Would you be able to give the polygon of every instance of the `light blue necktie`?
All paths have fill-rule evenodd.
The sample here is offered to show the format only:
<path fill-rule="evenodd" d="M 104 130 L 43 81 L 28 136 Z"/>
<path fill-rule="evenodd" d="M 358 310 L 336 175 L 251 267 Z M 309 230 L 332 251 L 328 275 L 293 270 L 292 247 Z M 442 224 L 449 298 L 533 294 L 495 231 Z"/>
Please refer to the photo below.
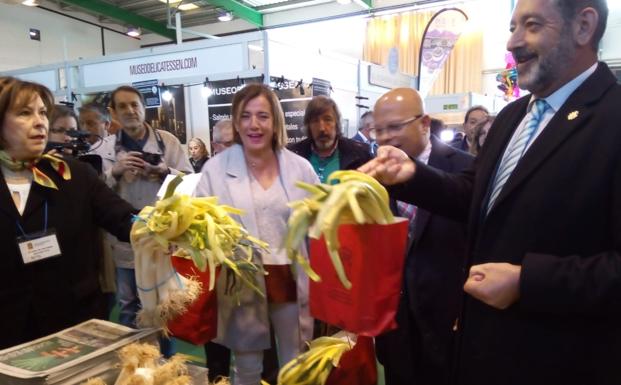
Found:
<path fill-rule="evenodd" d="M 487 212 L 489 212 L 494 203 L 508 179 L 520 160 L 537 130 L 543 116 L 545 112 L 549 107 L 548 103 L 542 99 L 537 99 L 533 104 L 530 113 L 530 118 L 523 128 L 514 142 L 510 149 L 503 158 L 496 174 L 487 207 Z"/>

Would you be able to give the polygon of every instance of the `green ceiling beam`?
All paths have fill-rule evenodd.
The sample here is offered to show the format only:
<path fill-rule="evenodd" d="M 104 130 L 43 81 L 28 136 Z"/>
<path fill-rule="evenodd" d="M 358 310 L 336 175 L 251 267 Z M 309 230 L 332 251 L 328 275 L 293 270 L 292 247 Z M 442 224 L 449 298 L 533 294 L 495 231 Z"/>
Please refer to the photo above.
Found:
<path fill-rule="evenodd" d="M 135 27 L 139 27 L 175 41 L 176 36 L 176 32 L 165 25 L 131 12 L 104 2 L 100 0 L 60 0 L 64 3 L 79 7 L 103 15 L 112 19 L 124 22 Z"/>
<path fill-rule="evenodd" d="M 373 7 L 373 1 L 371 0 L 357 0 L 357 2 L 361 3 L 366 5 L 368 9 L 372 9 Z M 365 7 L 363 5 L 363 8 L 365 8 Z"/>
<path fill-rule="evenodd" d="M 250 7 L 245 5 L 238 1 L 234 0 L 207 0 L 207 2 L 215 6 L 223 8 L 237 16 L 259 27 L 263 27 L 263 16 L 261 13 Z"/>

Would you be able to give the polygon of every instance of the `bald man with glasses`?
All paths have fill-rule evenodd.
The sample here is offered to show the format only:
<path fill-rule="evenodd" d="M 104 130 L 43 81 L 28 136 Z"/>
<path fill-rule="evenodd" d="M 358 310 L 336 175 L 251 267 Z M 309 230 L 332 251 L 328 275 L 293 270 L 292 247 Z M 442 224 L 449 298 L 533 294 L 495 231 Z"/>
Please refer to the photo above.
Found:
<path fill-rule="evenodd" d="M 406 255 L 402 296 L 397 316 L 398 329 L 376 338 L 377 357 L 385 369 L 386 385 L 447 385 L 453 341 L 453 324 L 459 313 L 465 250 L 465 225 L 439 215 L 434 215 L 413 205 L 391 199 L 393 212 L 410 220 L 409 240 Z M 390 91 L 379 98 L 374 109 L 376 139 L 379 145 L 390 145 L 401 149 L 409 156 L 436 168 L 449 172 L 458 172 L 468 167 L 473 160 L 470 155 L 446 145 L 430 134 L 430 117 L 424 113 L 420 96 L 413 88 L 399 88 Z"/>

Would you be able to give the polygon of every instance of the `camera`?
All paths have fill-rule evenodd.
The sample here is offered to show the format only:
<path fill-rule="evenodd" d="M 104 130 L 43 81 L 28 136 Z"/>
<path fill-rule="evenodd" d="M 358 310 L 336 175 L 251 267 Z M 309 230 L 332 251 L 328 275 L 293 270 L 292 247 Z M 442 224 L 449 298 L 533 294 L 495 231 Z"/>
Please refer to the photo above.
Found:
<path fill-rule="evenodd" d="M 159 165 L 162 161 L 161 154 L 152 153 L 146 152 L 142 152 L 141 157 L 142 159 L 150 164 L 155 166 Z"/>

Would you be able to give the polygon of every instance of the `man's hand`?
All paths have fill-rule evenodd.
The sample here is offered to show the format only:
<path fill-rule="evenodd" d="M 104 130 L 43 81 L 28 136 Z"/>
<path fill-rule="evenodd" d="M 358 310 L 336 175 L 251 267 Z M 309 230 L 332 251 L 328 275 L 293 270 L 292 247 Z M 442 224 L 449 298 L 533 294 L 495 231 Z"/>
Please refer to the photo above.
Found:
<path fill-rule="evenodd" d="M 396 147 L 388 146 L 379 146 L 377 156 L 373 159 L 360 167 L 358 171 L 365 173 L 375 178 L 381 183 L 385 185 L 392 185 L 402 183 L 412 178 L 415 171 L 415 163 L 410 159 L 406 153 Z"/>
<path fill-rule="evenodd" d="M 465 292 L 471 295 L 475 298 L 489 305 L 498 309 L 505 309 L 519 300 L 519 282 L 521 270 L 521 266 L 507 263 L 485 263 L 487 264 L 475 265 L 470 268 L 469 276 L 464 286 Z"/>
<path fill-rule="evenodd" d="M 164 162 L 161 162 L 157 165 L 153 165 L 143 160 L 144 164 L 144 174 L 148 177 L 152 177 L 163 178 L 169 173 L 169 169 Z"/>
<path fill-rule="evenodd" d="M 142 154 L 136 151 L 130 151 L 126 153 L 118 157 L 118 158 L 111 170 L 112 175 L 117 178 L 123 175 L 126 171 L 131 171 L 134 175 L 140 173 L 145 167 L 145 161 L 141 158 Z"/>

